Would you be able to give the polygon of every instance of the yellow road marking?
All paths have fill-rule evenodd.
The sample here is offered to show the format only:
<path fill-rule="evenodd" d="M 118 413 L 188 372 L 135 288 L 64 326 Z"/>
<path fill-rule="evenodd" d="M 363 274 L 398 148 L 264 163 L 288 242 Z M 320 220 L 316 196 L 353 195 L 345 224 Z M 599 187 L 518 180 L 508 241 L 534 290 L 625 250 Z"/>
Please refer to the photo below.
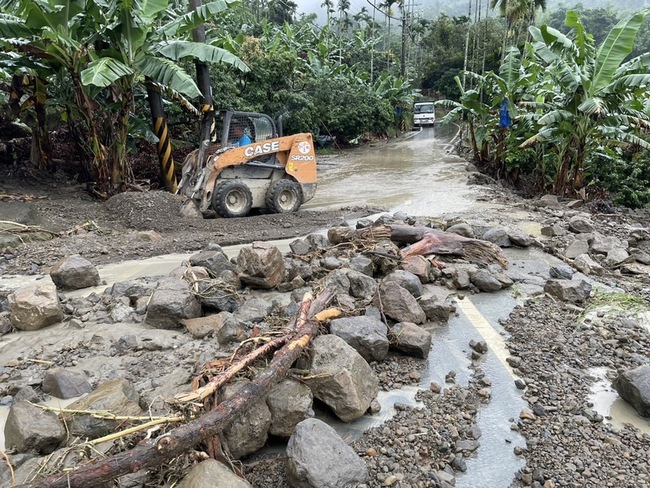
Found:
<path fill-rule="evenodd" d="M 497 357 L 509 373 L 515 379 L 519 378 L 505 359 L 510 355 L 503 338 L 492 326 L 489 322 L 480 312 L 472 302 L 467 297 L 463 299 L 455 298 L 456 302 L 467 318 L 487 343 L 490 351 Z"/>

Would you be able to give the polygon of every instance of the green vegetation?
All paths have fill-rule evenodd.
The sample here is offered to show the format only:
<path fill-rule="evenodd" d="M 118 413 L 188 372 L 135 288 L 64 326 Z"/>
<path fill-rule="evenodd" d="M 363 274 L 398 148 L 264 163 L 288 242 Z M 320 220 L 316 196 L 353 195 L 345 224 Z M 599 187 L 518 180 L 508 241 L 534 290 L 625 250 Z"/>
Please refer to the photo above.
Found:
<path fill-rule="evenodd" d="M 0 101 L 2 127 L 12 123 L 28 129 L 32 136 L 31 163 L 41 170 L 55 170 L 50 141 L 52 131 L 64 129 L 79 148 L 76 155 L 83 179 L 95 182 L 95 194 L 107 196 L 127 188 L 134 177 L 128 152 L 136 147 L 132 141 L 141 137 L 156 141 L 149 128 L 150 107 L 159 106 L 160 92 L 166 99 L 165 112 L 177 139 L 184 138 L 190 147 L 198 145 L 199 106 L 203 97 L 195 78 L 195 63 L 210 65 L 215 108 L 265 112 L 275 118 L 282 115 L 286 132 L 305 131 L 336 137 L 339 143 L 396 133 L 404 124 L 413 96 L 412 85 L 402 77 L 390 45 L 391 35 L 379 36 L 379 26 L 366 15 L 349 15 L 349 4 L 342 2 L 331 24 L 322 29 L 307 19 L 294 23 L 295 4 L 289 1 L 240 3 L 230 0 L 214 0 L 192 11 L 186 3 L 163 0 L 0 0 L 0 86 L 5 95 Z M 206 32 L 206 42 L 194 42 L 193 30 L 203 25 Z M 385 39 L 387 48 L 380 53 L 376 45 Z"/>
<path fill-rule="evenodd" d="M 646 134 L 650 121 L 648 86 L 650 79 L 647 53 L 630 59 L 636 36 L 643 24 L 645 14 L 637 13 L 615 25 L 598 46 L 585 28 L 576 12 L 567 11 L 565 22 L 571 33 L 566 34 L 548 25 L 529 27 L 529 40 L 520 48 L 510 47 L 497 74 L 490 71 L 484 74 L 465 72 L 466 84 L 456 77 L 461 90 L 460 99 L 438 102 L 451 109 L 446 120 L 461 114 L 468 122 L 468 142 L 474 159 L 492 173 L 515 182 L 525 179 L 539 190 L 572 197 L 586 194 L 597 187 L 616 193 L 621 203 L 636 206 L 647 203 L 649 196 L 646 190 L 648 181 L 647 152 L 650 147 Z M 504 121 L 504 112 L 507 107 L 509 120 Z"/>
<path fill-rule="evenodd" d="M 595 290 L 590 297 L 587 306 L 581 315 L 582 321 L 588 315 L 603 309 L 608 309 L 613 314 L 627 318 L 635 317 L 637 318 L 650 312 L 650 307 L 645 299 L 636 295 L 614 292 L 607 292 L 600 290 Z"/>
<path fill-rule="evenodd" d="M 323 0 L 321 7 L 327 14 L 327 25 L 317 26 L 314 15 L 297 18 L 295 1 L 215 0 L 192 10 L 185 0 L 0 0 L 0 125 L 8 135 L 15 126 L 27 130 L 32 140 L 29 164 L 47 172 L 57 169 L 51 143 L 64 135 L 78 147 L 66 155 L 84 181 L 92 181 L 97 195 L 108 196 L 129 187 L 135 177 L 132 163 L 137 149 L 157 140 L 151 129 L 152 110 L 164 113 L 179 154 L 198 145 L 203 96 L 196 72 L 208 65 L 215 108 L 262 112 L 283 120 L 285 133 L 307 131 L 342 144 L 395 135 L 410 128 L 412 102 L 420 96 L 435 100 L 448 111 L 445 120 L 461 117 L 469 155 L 489 173 L 535 191 L 548 191 L 567 196 L 608 196 L 625 205 L 640 206 L 650 202 L 648 63 L 650 59 L 650 20 L 642 13 L 627 16 L 599 1 L 569 9 L 553 0 L 463 0 L 432 3 L 436 18 L 420 17 L 409 1 L 383 0 L 353 13 L 350 0 Z M 205 26 L 205 42 L 195 42 L 196 27 Z M 617 7 L 635 9 L 638 1 L 618 2 Z"/>

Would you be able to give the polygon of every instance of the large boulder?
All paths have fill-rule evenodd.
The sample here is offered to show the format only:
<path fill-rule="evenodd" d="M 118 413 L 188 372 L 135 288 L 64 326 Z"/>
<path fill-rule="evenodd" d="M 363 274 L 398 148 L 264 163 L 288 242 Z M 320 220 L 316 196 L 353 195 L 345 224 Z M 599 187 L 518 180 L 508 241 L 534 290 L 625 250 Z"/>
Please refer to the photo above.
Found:
<path fill-rule="evenodd" d="M 249 299 L 243 302 L 233 314 L 237 319 L 243 322 L 249 322 L 254 323 L 263 321 L 273 308 L 273 303 L 258 297 Z"/>
<path fill-rule="evenodd" d="M 572 232 L 580 234 L 583 233 L 589 233 L 593 232 L 594 228 L 593 222 L 588 217 L 581 215 L 576 215 L 571 217 L 569 221 L 569 228 Z"/>
<path fill-rule="evenodd" d="M 428 283 L 430 280 L 431 266 L 432 268 L 431 262 L 423 256 L 419 255 L 405 257 L 401 265 L 404 271 L 408 272 L 418 277 L 419 280 L 423 283 Z"/>
<path fill-rule="evenodd" d="M 425 322 L 426 315 L 412 294 L 394 281 L 387 281 L 381 283 L 375 296 L 374 304 L 383 311 L 385 315 L 398 322 L 412 322 L 417 324 Z"/>
<path fill-rule="evenodd" d="M 534 241 L 532 237 L 528 234 L 518 228 L 508 228 L 508 236 L 512 244 L 519 247 L 529 247 Z"/>
<path fill-rule="evenodd" d="M 587 300 L 591 293 L 592 285 L 586 281 L 581 279 L 575 280 L 562 280 L 550 279 L 545 283 L 544 290 L 545 292 L 563 301 L 576 304 L 583 303 Z"/>
<path fill-rule="evenodd" d="M 425 313 L 427 321 L 443 323 L 448 321 L 450 315 L 456 311 L 453 295 L 445 287 L 433 286 L 429 285 L 424 295 L 418 302 Z"/>
<path fill-rule="evenodd" d="M 224 252 L 220 249 L 214 250 L 205 250 L 190 256 L 189 261 L 192 267 L 202 267 L 208 270 L 215 277 L 220 276 L 223 271 L 227 270 L 232 271 L 236 270 L 236 265 L 232 263 Z"/>
<path fill-rule="evenodd" d="M 313 416 L 312 403 L 313 405 L 313 395 L 310 389 L 305 385 L 296 381 L 286 379 L 275 386 L 267 396 L 266 401 L 268 407 L 271 413 L 271 424 L 269 429 L 269 433 L 274 436 L 289 438 L 292 434 L 297 424 L 304 420 Z"/>
<path fill-rule="evenodd" d="M 147 308 L 147 312 L 145 321 L 150 326 L 161 329 L 172 329 L 181 327 L 183 319 L 195 318 L 200 316 L 202 311 L 201 306 L 192 293 L 189 284 L 183 280 L 176 278 L 164 278 L 158 285 L 151 298 Z"/>
<path fill-rule="evenodd" d="M 243 283 L 253 288 L 270 289 L 275 287 L 284 280 L 285 268 L 282 254 L 278 248 L 270 243 L 262 242 L 254 242 L 250 247 L 246 247 L 241 250 L 237 259 L 237 263 L 240 270 L 240 278 Z"/>
<path fill-rule="evenodd" d="M 351 261 L 349 263 L 350 268 L 371 277 L 374 275 L 374 267 L 373 262 L 369 257 L 358 255 L 349 260 Z"/>
<path fill-rule="evenodd" d="M 92 388 L 84 372 L 72 369 L 60 368 L 49 369 L 44 378 L 42 384 L 42 391 L 52 396 L 62 399 L 67 399 L 77 397 L 92 391 Z"/>
<path fill-rule="evenodd" d="M 351 283 L 348 277 L 349 270 L 338 269 L 330 272 L 321 280 L 324 288 L 329 288 L 333 290 L 338 295 L 348 295 L 350 292 Z"/>
<path fill-rule="evenodd" d="M 504 248 L 511 247 L 512 243 L 508 231 L 504 228 L 496 227 L 488 230 L 483 234 L 482 239 L 493 243 L 498 246 Z"/>
<path fill-rule="evenodd" d="M 338 488 L 351 487 L 368 481 L 368 472 L 364 461 L 357 455 L 353 449 L 344 442 L 332 427 L 317 419 L 307 419 L 298 424 L 287 445 L 287 475 L 290 486 L 298 488 Z"/>
<path fill-rule="evenodd" d="M 574 259 L 583 254 L 587 254 L 589 251 L 589 243 L 587 239 L 583 237 L 578 237 L 571 242 L 563 253 L 569 259 Z"/>
<path fill-rule="evenodd" d="M 351 296 L 359 299 L 368 300 L 373 297 L 377 289 L 377 282 L 370 276 L 364 273 L 351 269 L 347 269 L 346 275 L 349 281 L 349 292 Z"/>
<path fill-rule="evenodd" d="M 67 256 L 56 262 L 50 270 L 50 277 L 57 287 L 66 290 L 80 289 L 99 285 L 101 281 L 99 273 L 96 267 L 89 261 L 79 255 Z"/>
<path fill-rule="evenodd" d="M 239 477 L 222 463 L 213 459 L 207 459 L 191 467 L 180 483 L 176 485 L 176 488 L 250 488 L 251 486 L 247 481 Z"/>
<path fill-rule="evenodd" d="M 329 406 L 339 419 L 349 422 L 360 417 L 365 413 L 378 392 L 378 379 L 368 364 L 359 353 L 338 336 L 330 334 L 316 337 L 312 343 L 310 369 L 312 376 L 308 384 L 315 397 Z"/>
<path fill-rule="evenodd" d="M 202 280 L 198 282 L 199 298 L 201 304 L 204 309 L 219 311 L 233 312 L 238 308 L 241 303 L 241 298 L 235 291 L 240 287 L 239 278 L 231 272 L 225 272 L 218 278 L 207 280 Z"/>
<path fill-rule="evenodd" d="M 19 288 L 8 296 L 8 309 L 10 313 L 10 321 L 13 326 L 18 329 L 28 331 L 38 330 L 58 322 L 63 318 L 61 306 L 56 287 L 54 284 L 44 283 L 46 284 L 35 284 Z"/>
<path fill-rule="evenodd" d="M 111 415 L 120 416 L 142 416 L 143 412 L 139 405 L 139 396 L 132 384 L 126 380 L 118 379 L 101 383 L 93 392 L 68 406 L 69 410 L 110 412 Z M 93 438 L 98 437 L 108 432 L 113 432 L 119 425 L 118 421 L 93 417 L 88 414 L 64 414 L 65 421 L 71 434 L 84 438 Z"/>
<path fill-rule="evenodd" d="M 613 386 L 622 398 L 632 405 L 641 416 L 650 417 L 650 363 L 636 368 L 623 371 L 619 371 L 617 378 L 613 381 Z"/>
<path fill-rule="evenodd" d="M 615 267 L 625 262 L 629 259 L 629 255 L 627 251 L 621 247 L 615 247 L 608 252 L 606 257 L 603 262 L 606 266 L 611 267 Z"/>
<path fill-rule="evenodd" d="M 5 442 L 6 448 L 12 448 L 19 452 L 35 451 L 41 454 L 50 454 L 66 439 L 66 429 L 55 413 L 46 411 L 26 402 L 19 402 L 12 405 L 8 414 L 4 429 Z"/>
<path fill-rule="evenodd" d="M 470 280 L 473 285 L 477 287 L 480 291 L 485 292 L 493 292 L 501 290 L 503 287 L 503 285 L 499 279 L 495 275 L 491 273 L 486 269 L 479 269 L 475 271 L 470 273 Z"/>
<path fill-rule="evenodd" d="M 413 323 L 404 322 L 398 323 L 391 327 L 390 332 L 391 344 L 398 350 L 408 355 L 420 358 L 426 358 L 431 348 L 432 337 L 429 332 Z"/>
<path fill-rule="evenodd" d="M 598 254 L 608 254 L 612 249 L 616 248 L 620 248 L 627 249 L 628 245 L 627 241 L 623 241 L 615 236 L 605 236 L 598 233 L 594 233 L 593 240 L 590 247 L 591 252 Z"/>
<path fill-rule="evenodd" d="M 383 360 L 388 355 L 389 343 L 387 335 L 388 329 L 386 325 L 380 320 L 376 318 L 368 316 L 354 316 L 342 318 L 332 320 L 330 324 L 330 332 L 342 338 L 345 342 L 351 346 L 368 362 Z"/>
<path fill-rule="evenodd" d="M 185 327 L 190 335 L 195 339 L 202 339 L 209 335 L 217 332 L 224 323 L 220 320 L 219 314 L 216 315 L 211 315 L 207 316 L 181 320 L 181 324 Z"/>
<path fill-rule="evenodd" d="M 217 339 L 220 345 L 228 346 L 233 343 L 239 343 L 248 338 L 250 334 L 250 330 L 246 325 L 246 324 L 237 319 L 233 314 L 226 312 L 221 312 L 216 316 L 221 324 L 217 332 Z"/>
<path fill-rule="evenodd" d="M 231 456 L 237 460 L 260 449 L 266 442 L 272 418 L 271 413 L 264 399 L 261 399 L 236 418 L 224 431 L 223 439 L 227 446 Z M 223 390 L 224 399 L 228 399 L 234 395 L 244 386 L 250 381 L 248 380 L 243 380 L 233 384 L 226 384 Z"/>
<path fill-rule="evenodd" d="M 574 264 L 577 269 L 584 274 L 588 275 L 591 274 L 595 274 L 599 275 L 604 272 L 604 268 L 596 261 L 587 254 L 581 254 L 574 259 Z"/>
<path fill-rule="evenodd" d="M 139 299 L 150 297 L 157 285 L 157 281 L 132 280 L 127 281 L 117 282 L 111 286 L 111 298 L 118 299 L 122 297 L 127 297 L 132 304 L 135 304 Z"/>
<path fill-rule="evenodd" d="M 392 282 L 396 283 L 411 293 L 415 298 L 419 298 L 423 293 L 423 288 L 422 283 L 419 277 L 412 273 L 401 269 L 397 269 L 386 276 L 383 280 L 384 283 L 388 282 Z"/>

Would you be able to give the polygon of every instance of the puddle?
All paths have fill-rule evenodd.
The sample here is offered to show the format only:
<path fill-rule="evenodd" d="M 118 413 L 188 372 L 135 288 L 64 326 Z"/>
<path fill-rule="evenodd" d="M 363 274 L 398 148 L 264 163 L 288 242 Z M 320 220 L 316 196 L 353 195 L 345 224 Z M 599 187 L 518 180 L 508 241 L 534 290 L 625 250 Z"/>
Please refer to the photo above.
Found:
<path fill-rule="evenodd" d="M 608 376 L 616 375 L 614 371 L 604 367 L 590 369 L 587 374 L 599 379 L 591 386 L 591 392 L 588 399 L 593 405 L 593 409 L 605 418 L 604 422 L 609 424 L 618 429 L 622 429 L 627 423 L 638 429 L 643 433 L 650 434 L 650 420 L 640 416 L 632 406 L 627 402 L 619 397 L 618 393 L 611 385 L 611 381 Z"/>
<path fill-rule="evenodd" d="M 527 234 L 537 238 L 542 237 L 541 228 L 542 230 L 542 226 L 539 222 L 525 221 L 521 221 L 516 224 L 518 228 Z"/>

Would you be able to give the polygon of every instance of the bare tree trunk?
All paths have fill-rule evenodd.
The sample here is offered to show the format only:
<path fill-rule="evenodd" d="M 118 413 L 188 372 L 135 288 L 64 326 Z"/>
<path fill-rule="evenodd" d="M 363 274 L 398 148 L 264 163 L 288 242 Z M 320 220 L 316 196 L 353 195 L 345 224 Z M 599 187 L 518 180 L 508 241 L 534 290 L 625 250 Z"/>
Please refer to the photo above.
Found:
<path fill-rule="evenodd" d="M 319 325 L 316 320 L 308 320 L 296 320 L 296 332 L 290 342 L 275 354 L 268 367 L 253 381 L 240 389 L 237 394 L 221 403 L 204 415 L 155 439 L 142 441 L 134 448 L 109 458 L 93 461 L 75 470 L 62 474 L 55 474 L 28 484 L 21 485 L 16 488 L 86 488 L 108 482 L 126 474 L 136 472 L 142 469 L 160 465 L 180 455 L 202 442 L 222 432 L 236 417 L 249 409 L 250 405 L 268 393 L 275 384 L 286 376 L 287 372 L 318 331 Z M 310 295 L 304 298 L 301 309 L 309 309 L 309 318 L 325 308 L 334 296 L 333 290 L 324 290 L 313 303 Z"/>
<path fill-rule="evenodd" d="M 465 42 L 465 51 L 464 56 L 463 71 L 467 71 L 468 69 L 469 45 L 470 41 L 471 29 L 471 24 L 468 24 L 467 32 Z M 472 0 L 468 0 L 468 22 L 471 22 Z M 466 77 L 464 72 L 462 79 L 463 90 L 467 89 L 466 88 L 465 83 Z"/>

